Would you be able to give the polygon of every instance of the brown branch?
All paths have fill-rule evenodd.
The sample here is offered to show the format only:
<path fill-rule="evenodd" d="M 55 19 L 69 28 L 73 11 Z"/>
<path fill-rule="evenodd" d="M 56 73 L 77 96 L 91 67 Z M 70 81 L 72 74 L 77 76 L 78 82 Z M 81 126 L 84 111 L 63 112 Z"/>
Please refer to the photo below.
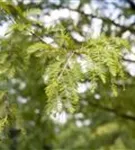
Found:
<path fill-rule="evenodd" d="M 120 117 L 120 118 L 132 121 L 135 121 L 135 116 L 132 116 L 125 113 L 121 113 L 116 110 L 116 109 L 103 106 L 101 104 L 97 104 L 92 102 L 89 102 L 89 103 L 91 106 L 96 108 L 107 112 L 112 113 L 118 117 Z"/>
<path fill-rule="evenodd" d="M 54 7 L 56 7 L 56 9 L 65 9 L 63 8 L 70 10 L 70 11 L 74 11 L 79 13 L 84 16 L 98 19 L 101 19 L 103 22 L 110 23 L 120 28 L 123 28 L 121 29 L 125 31 L 128 30 L 132 32 L 135 32 L 135 29 L 131 26 L 125 26 L 115 22 L 115 21 L 110 19 L 106 17 L 103 17 L 91 14 L 87 14 L 83 11 L 78 9 L 73 9 L 66 6 L 61 5 L 57 5 L 53 4 Z"/>
<path fill-rule="evenodd" d="M 129 7 L 133 10 L 135 10 L 135 2 L 134 4 L 133 0 L 127 0 L 127 3 L 131 6 Z"/>
<path fill-rule="evenodd" d="M 83 12 L 82 14 L 89 16 L 89 17 L 99 19 L 103 21 L 103 22 L 110 23 L 120 28 L 123 28 L 121 29 L 125 31 L 128 30 L 132 32 L 135 32 L 135 29 L 130 26 L 124 26 L 115 22 L 115 21 L 110 19 L 106 17 L 102 17 L 91 14 L 86 14 Z"/>
<path fill-rule="evenodd" d="M 130 63 L 135 63 L 135 60 L 130 59 L 122 58 L 122 60 Z"/>

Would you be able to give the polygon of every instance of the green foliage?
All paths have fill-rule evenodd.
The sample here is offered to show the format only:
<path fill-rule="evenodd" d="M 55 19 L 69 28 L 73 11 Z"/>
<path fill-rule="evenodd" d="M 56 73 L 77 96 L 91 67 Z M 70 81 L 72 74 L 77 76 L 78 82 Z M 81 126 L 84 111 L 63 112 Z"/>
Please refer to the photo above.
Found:
<path fill-rule="evenodd" d="M 14 142 L 20 143 L 16 147 L 20 150 L 28 149 L 29 150 L 41 150 L 45 147 L 52 145 L 58 149 L 74 149 L 79 150 L 92 148 L 101 150 L 104 149 L 120 149 L 133 148 L 134 144 L 132 136 L 127 132 L 127 125 L 134 129 L 134 124 L 122 122 L 124 118 L 124 114 L 129 114 L 133 115 L 134 111 L 134 88 L 126 91 L 123 96 L 121 85 L 125 85 L 129 86 L 126 81 L 125 69 L 122 64 L 124 52 L 130 49 L 129 43 L 121 38 L 103 35 L 95 39 L 91 38 L 81 43 L 77 42 L 70 34 L 67 30 L 67 27 L 59 24 L 53 27 L 45 27 L 42 23 L 37 21 L 36 15 L 43 13 L 42 6 L 41 9 L 29 8 L 22 3 L 23 6 L 15 5 L 11 2 L 6 2 L 0 1 L 0 7 L 10 24 L 4 38 L 0 38 L 0 119 L 0 135 L 2 138 L 2 144 L 0 144 L 0 149 L 5 149 L 5 150 L 14 145 Z M 62 127 L 53 122 L 50 114 L 62 113 L 63 111 L 70 116 Z M 85 85 L 89 82 L 90 86 L 84 93 L 80 93 L 78 89 L 80 83 Z M 21 131 L 14 137 L 8 136 L 12 127 Z M 78 112 L 84 115 L 80 120 L 75 118 Z M 78 127 L 75 123 L 79 120 L 81 123 L 82 127 Z M 47 43 L 46 38 L 51 38 L 52 43 Z M 100 98 L 94 98 L 99 93 Z M 80 9 L 83 2 L 83 0 L 80 4 Z M 32 15 L 35 19 L 30 19 Z M 127 96 L 131 99 L 127 101 Z M 87 126 L 87 121 L 91 122 Z M 129 146 L 127 140 L 130 139 Z M 122 84 L 118 85 L 121 80 Z M 29 5 L 33 7 L 33 3 Z M 132 94 L 129 97 L 128 93 Z"/>

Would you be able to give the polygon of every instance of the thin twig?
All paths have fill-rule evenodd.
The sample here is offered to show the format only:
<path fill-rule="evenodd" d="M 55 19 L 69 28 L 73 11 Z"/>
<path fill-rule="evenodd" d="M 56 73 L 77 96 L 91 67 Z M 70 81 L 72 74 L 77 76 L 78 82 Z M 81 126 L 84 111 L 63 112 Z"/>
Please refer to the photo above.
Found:
<path fill-rule="evenodd" d="M 39 36 L 35 33 L 31 31 L 27 30 L 28 32 L 39 39 L 39 41 L 40 41 L 45 44 L 47 44 L 43 39 L 43 38 Z"/>
<path fill-rule="evenodd" d="M 124 61 L 131 63 L 135 63 L 135 60 L 123 58 L 123 62 Z"/>
<path fill-rule="evenodd" d="M 74 52 L 71 52 L 68 57 L 64 66 L 61 72 L 58 77 L 58 79 L 59 81 L 62 76 L 69 63 L 69 62 L 74 54 Z"/>

